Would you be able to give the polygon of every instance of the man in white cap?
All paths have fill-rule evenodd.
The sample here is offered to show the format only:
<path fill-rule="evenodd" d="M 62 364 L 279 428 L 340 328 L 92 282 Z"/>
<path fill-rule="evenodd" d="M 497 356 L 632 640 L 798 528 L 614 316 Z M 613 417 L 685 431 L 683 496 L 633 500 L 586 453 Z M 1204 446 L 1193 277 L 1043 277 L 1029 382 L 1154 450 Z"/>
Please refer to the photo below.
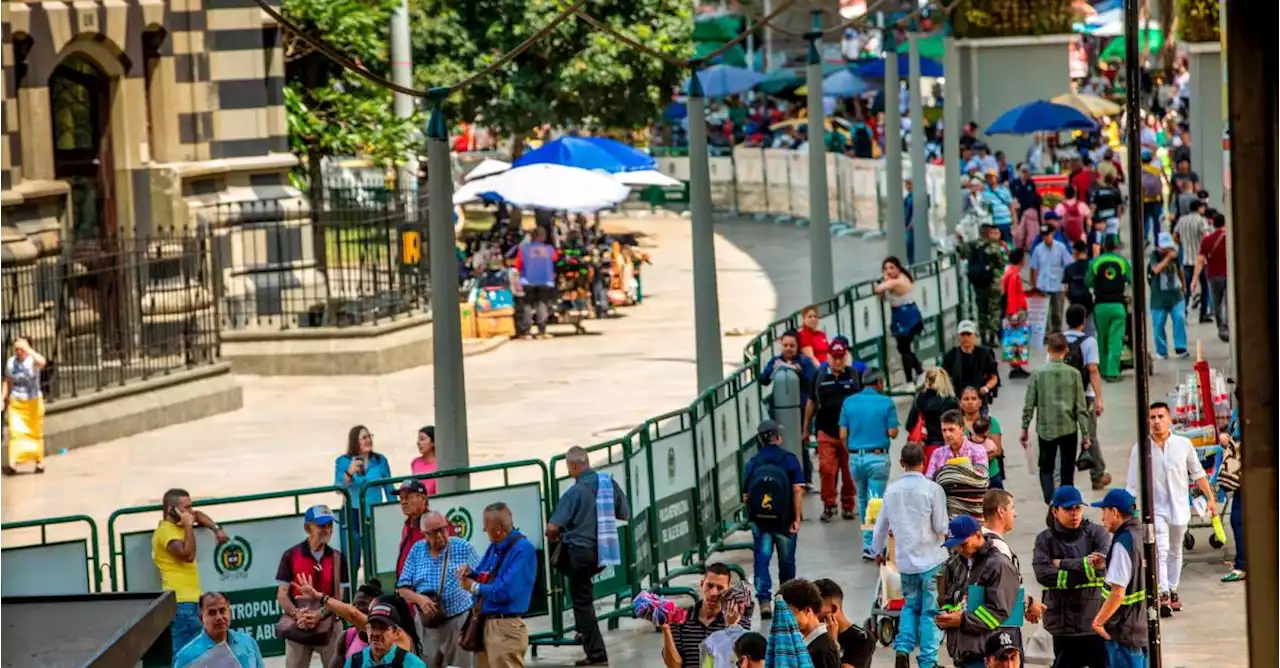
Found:
<path fill-rule="evenodd" d="M 974 320 L 962 320 L 958 327 L 958 345 L 947 351 L 943 358 L 942 367 L 947 371 L 957 392 L 968 387 L 975 387 L 983 398 L 984 404 L 989 403 L 999 382 L 998 367 L 994 350 L 979 344 L 979 326 Z"/>
<path fill-rule="evenodd" d="M 1178 244 L 1169 232 L 1159 232 L 1156 247 L 1150 251 L 1149 267 L 1150 289 L 1148 297 L 1152 318 L 1156 360 L 1169 357 L 1167 337 L 1167 322 L 1172 319 L 1174 357 L 1182 358 L 1187 356 L 1186 306 L 1183 282 L 1185 278 L 1178 262 Z"/>

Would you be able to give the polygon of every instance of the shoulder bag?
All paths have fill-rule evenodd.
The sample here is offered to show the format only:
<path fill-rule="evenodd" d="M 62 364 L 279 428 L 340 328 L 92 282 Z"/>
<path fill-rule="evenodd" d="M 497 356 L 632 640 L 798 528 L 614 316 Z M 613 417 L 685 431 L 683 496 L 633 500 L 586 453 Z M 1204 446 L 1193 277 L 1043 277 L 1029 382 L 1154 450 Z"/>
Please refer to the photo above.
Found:
<path fill-rule="evenodd" d="M 482 599 L 481 595 L 476 595 L 474 603 L 465 620 L 459 634 L 458 646 L 465 651 L 474 652 L 484 652 L 484 629 L 487 620 L 485 615 L 482 611 Z M 495 566 L 490 572 L 498 574 L 507 555 L 504 553 L 496 559 Z M 508 551 L 514 548 L 514 544 Z"/>
<path fill-rule="evenodd" d="M 448 572 L 449 557 L 451 549 L 451 539 L 447 539 L 446 545 L 442 559 L 440 575 L 440 581 L 437 591 L 427 592 L 423 595 L 433 602 L 435 612 L 429 616 L 424 616 L 423 621 L 424 627 L 430 629 L 438 628 L 447 622 L 448 618 L 445 613 L 444 606 L 443 592 Z"/>
<path fill-rule="evenodd" d="M 312 629 L 302 629 L 297 624 L 297 620 L 292 616 L 286 613 L 281 615 L 275 627 L 276 637 L 310 646 L 323 646 L 328 644 L 335 628 L 336 616 L 325 613 Z M 295 606 L 301 611 L 319 610 L 324 612 L 323 605 L 320 600 L 310 599 L 300 599 Z M 330 558 L 335 560 L 333 575 L 333 592 L 331 596 L 338 599 L 338 582 L 340 578 L 336 554 L 339 554 L 335 551 L 330 553 Z"/>

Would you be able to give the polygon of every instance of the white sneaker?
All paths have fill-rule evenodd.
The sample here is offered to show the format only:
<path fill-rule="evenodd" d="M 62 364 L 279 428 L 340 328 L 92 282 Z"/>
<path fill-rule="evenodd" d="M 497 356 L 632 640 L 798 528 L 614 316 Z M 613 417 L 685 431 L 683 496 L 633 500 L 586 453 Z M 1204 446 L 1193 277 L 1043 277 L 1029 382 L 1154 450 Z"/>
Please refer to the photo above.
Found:
<path fill-rule="evenodd" d="M 1151 357 L 1155 360 L 1165 360 L 1168 358 L 1164 355 L 1162 355 L 1158 353 L 1153 353 Z"/>

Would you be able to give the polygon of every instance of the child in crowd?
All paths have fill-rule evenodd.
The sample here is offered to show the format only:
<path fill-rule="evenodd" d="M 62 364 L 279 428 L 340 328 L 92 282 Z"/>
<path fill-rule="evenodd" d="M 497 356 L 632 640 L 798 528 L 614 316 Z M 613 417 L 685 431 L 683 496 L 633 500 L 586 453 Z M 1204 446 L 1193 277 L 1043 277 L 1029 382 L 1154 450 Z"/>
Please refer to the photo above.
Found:
<path fill-rule="evenodd" d="M 991 420 L 983 415 L 975 419 L 966 437 L 966 447 L 980 448 L 987 453 L 989 486 L 1002 489 L 1002 481 L 1004 477 L 1000 458 L 1003 454 L 1002 450 L 990 436 L 991 428 Z"/>

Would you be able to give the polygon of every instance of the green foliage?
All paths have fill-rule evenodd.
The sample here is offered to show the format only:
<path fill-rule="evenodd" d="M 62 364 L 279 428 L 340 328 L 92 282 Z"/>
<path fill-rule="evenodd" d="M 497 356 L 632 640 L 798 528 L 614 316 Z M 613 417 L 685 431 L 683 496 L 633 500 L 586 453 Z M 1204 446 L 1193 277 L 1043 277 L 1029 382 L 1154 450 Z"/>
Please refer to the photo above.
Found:
<path fill-rule="evenodd" d="M 954 34 L 960 38 L 1028 36 L 1066 34 L 1072 33 L 1072 24 L 1077 18 L 1072 0 L 969 0 L 959 6 L 952 16 Z"/>
<path fill-rule="evenodd" d="M 1219 3 L 1215 0 L 1177 0 L 1179 34 L 1182 41 L 1195 43 L 1200 42 L 1220 42 L 1220 28 Z"/>
<path fill-rule="evenodd" d="M 445 109 L 452 121 L 474 119 L 492 127 L 499 133 L 523 137 L 544 124 L 581 124 L 603 129 L 624 130 L 642 127 L 657 117 L 676 86 L 688 76 L 688 72 L 639 52 L 579 20 L 568 19 L 515 60 L 448 98 Z M 451 85 L 494 62 L 547 23 L 568 4 L 568 0 L 411 0 L 416 87 L 424 88 Z M 587 4 L 590 15 L 656 50 L 682 60 L 690 56 L 692 23 L 688 0 L 601 0 Z"/>
<path fill-rule="evenodd" d="M 361 155 L 378 162 L 390 160 L 401 164 L 414 147 L 411 134 L 419 119 L 405 121 L 395 118 L 392 93 L 341 67 L 294 36 L 285 31 L 286 86 L 284 95 L 291 146 L 296 153 L 311 160 L 337 155 Z M 391 13 L 398 0 L 283 0 L 283 10 L 287 17 L 376 74 L 389 78 L 388 36 Z"/>

